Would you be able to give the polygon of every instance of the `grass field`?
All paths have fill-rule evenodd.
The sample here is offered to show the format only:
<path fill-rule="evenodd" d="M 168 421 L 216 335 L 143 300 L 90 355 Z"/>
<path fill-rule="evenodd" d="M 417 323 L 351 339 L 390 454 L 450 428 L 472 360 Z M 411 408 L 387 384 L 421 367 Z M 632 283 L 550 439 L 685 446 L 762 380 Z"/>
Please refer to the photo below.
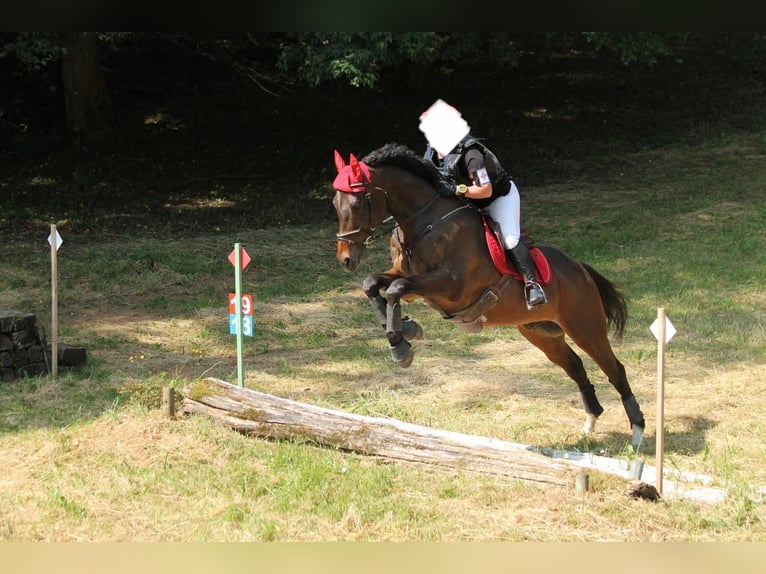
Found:
<path fill-rule="evenodd" d="M 47 377 L 0 383 L 0 542 L 139 541 L 153 542 L 316 541 L 752 542 L 766 540 L 766 513 L 760 489 L 766 485 L 766 322 L 765 299 L 766 133 L 763 65 L 755 58 L 736 61 L 718 54 L 645 68 L 628 68 L 583 54 L 530 63 L 508 74 L 470 69 L 415 91 L 400 83 L 375 93 L 330 88 L 269 97 L 242 80 L 197 77 L 195 90 L 178 89 L 176 76 L 145 65 L 144 76 L 109 75 L 120 123 L 106 148 L 85 157 L 67 146 L 57 124 L 63 104 L 24 85 L 0 116 L 0 195 L 0 308 L 32 312 L 47 330 L 51 319 L 49 224 L 56 223 L 64 241 L 59 252 L 59 340 L 87 348 L 88 365 Z M 388 345 L 360 287 L 366 273 L 388 267 L 385 240 L 370 247 L 358 272 L 344 273 L 335 260 L 335 215 L 331 205 L 332 149 L 361 156 L 389 140 L 422 147 L 416 117 L 439 96 L 458 106 L 480 136 L 486 137 L 520 185 L 523 221 L 538 243 L 554 245 L 593 266 L 625 291 L 630 314 L 625 337 L 614 345 L 648 421 L 640 456 L 654 465 L 657 343 L 648 329 L 662 306 L 678 331 L 667 349 L 665 372 L 665 469 L 706 474 L 727 497 L 715 504 L 668 496 L 655 503 L 625 496 L 623 480 L 594 472 L 588 494 L 496 476 L 379 460 L 329 447 L 252 439 L 199 416 L 166 419 L 160 409 L 162 388 L 184 388 L 203 376 L 237 381 L 236 339 L 229 334 L 227 300 L 235 282 L 228 254 L 239 241 L 252 257 L 242 290 L 255 296 L 255 335 L 243 341 L 246 387 L 310 404 L 543 447 L 588 452 L 631 461 L 629 429 L 618 395 L 586 356 L 584 361 L 605 410 L 590 438 L 580 435 L 584 415 L 575 385 L 512 328 L 488 328 L 478 335 L 465 334 L 419 301 L 405 307 L 426 329 L 410 369 L 402 370 L 389 359 Z M 655 549 L 607 546 L 581 563 L 646 571 Z M 738 569 L 741 545 L 720 557 L 707 556 L 702 545 L 688 558 L 667 563 Z M 434 565 L 477 563 L 440 546 Z M 534 548 L 550 563 L 568 565 L 572 545 L 556 552 Z M 364 554 L 366 569 L 385 563 Z M 110 550 L 110 569 L 125 564 Z"/>
<path fill-rule="evenodd" d="M 588 358 L 584 359 L 605 409 L 593 437 L 579 435 L 583 414 L 574 384 L 512 329 L 489 328 L 477 335 L 464 334 L 418 301 L 405 309 L 425 327 L 425 339 L 417 343 L 414 365 L 405 371 L 391 364 L 385 340 L 359 287 L 364 274 L 387 266 L 385 241 L 371 247 L 359 272 L 343 274 L 334 258 L 335 221 L 168 237 L 137 233 L 102 237 L 68 236 L 64 223 L 59 258 L 60 340 L 86 347 L 90 358 L 85 368 L 0 385 L 0 541 L 753 541 L 766 539 L 766 514 L 757 488 L 766 485 L 766 373 L 765 248 L 766 135 L 756 129 L 637 151 L 596 179 L 524 187 L 524 218 L 538 242 L 554 245 L 592 265 L 626 291 L 631 315 L 625 336 L 615 347 L 648 420 L 642 455 L 653 464 L 656 366 L 656 343 L 648 328 L 662 306 L 679 332 L 667 347 L 665 467 L 710 475 L 727 496 L 723 503 L 709 504 L 668 497 L 657 503 L 628 498 L 616 482 L 597 477 L 586 496 L 498 477 L 380 461 L 326 447 L 251 439 L 199 417 L 165 420 L 159 409 L 163 386 L 182 387 L 205 375 L 236 382 L 235 338 L 228 333 L 227 294 L 233 290 L 233 270 L 226 257 L 239 241 L 253 258 L 244 275 L 244 291 L 255 295 L 255 334 L 245 340 L 246 387 L 312 404 L 545 447 L 573 449 L 628 458 L 629 428 L 618 396 Z M 42 324 L 49 325 L 51 300 L 46 228 L 37 240 L 0 244 L 0 307 L 35 312 Z"/>

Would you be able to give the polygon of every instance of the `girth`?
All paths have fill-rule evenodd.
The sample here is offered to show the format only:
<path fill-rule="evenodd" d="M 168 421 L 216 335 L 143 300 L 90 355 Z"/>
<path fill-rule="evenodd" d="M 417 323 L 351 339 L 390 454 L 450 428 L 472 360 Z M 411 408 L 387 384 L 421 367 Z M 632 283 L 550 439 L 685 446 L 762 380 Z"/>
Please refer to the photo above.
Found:
<path fill-rule="evenodd" d="M 499 300 L 505 290 L 514 279 L 509 275 L 502 275 L 497 284 L 488 288 L 477 301 L 465 308 L 455 313 L 450 314 L 440 311 L 443 317 L 462 329 L 468 332 L 475 333 L 480 332 L 483 328 L 483 324 L 486 319 L 484 316 Z"/>

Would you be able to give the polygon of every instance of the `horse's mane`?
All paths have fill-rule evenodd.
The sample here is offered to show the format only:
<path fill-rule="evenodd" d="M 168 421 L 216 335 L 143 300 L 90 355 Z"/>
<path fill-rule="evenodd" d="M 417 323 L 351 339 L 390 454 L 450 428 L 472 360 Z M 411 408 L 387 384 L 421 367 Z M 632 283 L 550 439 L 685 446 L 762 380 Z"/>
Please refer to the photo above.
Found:
<path fill-rule="evenodd" d="M 417 154 L 406 146 L 396 143 L 388 143 L 366 155 L 361 161 L 372 167 L 388 165 L 402 169 L 411 173 L 425 180 L 438 191 L 442 192 L 441 175 L 435 165 Z"/>

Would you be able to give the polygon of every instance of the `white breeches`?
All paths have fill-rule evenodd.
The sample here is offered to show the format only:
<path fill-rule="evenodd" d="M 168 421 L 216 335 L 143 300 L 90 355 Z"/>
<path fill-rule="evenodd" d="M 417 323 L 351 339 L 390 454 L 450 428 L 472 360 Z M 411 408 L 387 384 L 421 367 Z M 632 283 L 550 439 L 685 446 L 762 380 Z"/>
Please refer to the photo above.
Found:
<path fill-rule="evenodd" d="M 494 200 L 489 206 L 484 209 L 500 227 L 501 233 L 506 249 L 513 249 L 519 242 L 521 233 L 520 226 L 520 198 L 518 190 L 515 184 L 511 180 L 509 193 Z"/>

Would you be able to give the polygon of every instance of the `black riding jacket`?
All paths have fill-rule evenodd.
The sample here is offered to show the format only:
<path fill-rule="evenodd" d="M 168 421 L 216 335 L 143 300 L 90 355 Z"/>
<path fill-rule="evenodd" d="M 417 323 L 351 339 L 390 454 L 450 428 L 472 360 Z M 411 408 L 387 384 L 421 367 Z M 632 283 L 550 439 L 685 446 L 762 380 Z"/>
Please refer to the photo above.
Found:
<path fill-rule="evenodd" d="M 440 169 L 443 178 L 452 184 L 481 185 L 478 181 L 471 178 L 469 174 L 475 173 L 483 167 L 487 170 L 492 186 L 492 196 L 488 198 L 478 199 L 465 198 L 480 208 L 490 205 L 497 197 L 509 194 L 511 177 L 504 169 L 493 152 L 483 144 L 469 135 L 460 142 L 452 152 L 440 160 L 436 154 L 428 148 L 426 154 L 432 154 L 428 158 Z"/>

